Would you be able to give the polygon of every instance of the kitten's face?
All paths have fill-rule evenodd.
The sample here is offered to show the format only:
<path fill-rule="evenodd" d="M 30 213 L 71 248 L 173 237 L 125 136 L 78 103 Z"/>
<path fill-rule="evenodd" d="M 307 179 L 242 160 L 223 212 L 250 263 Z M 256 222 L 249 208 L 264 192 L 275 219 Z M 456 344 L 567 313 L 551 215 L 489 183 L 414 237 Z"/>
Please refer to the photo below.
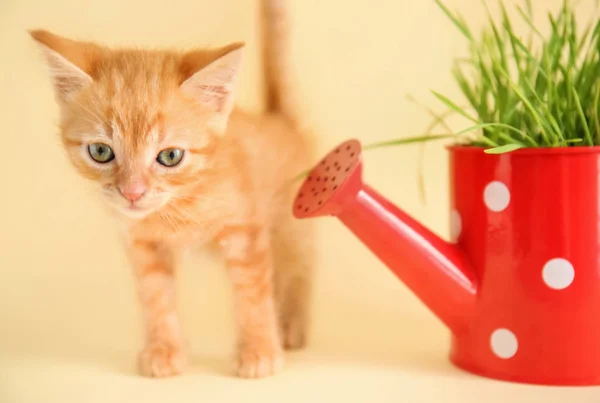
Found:
<path fill-rule="evenodd" d="M 110 77 L 108 82 L 97 82 L 81 94 L 80 103 L 71 106 L 62 128 L 63 142 L 70 158 L 80 174 L 98 184 L 102 196 L 110 207 L 129 217 L 140 218 L 161 208 L 173 198 L 184 197 L 189 186 L 201 180 L 204 171 L 211 162 L 212 150 L 217 139 L 208 122 L 210 115 L 182 97 L 177 86 L 168 90 L 146 86 L 139 82 L 137 88 L 112 90 L 115 86 L 114 77 Z"/>
<path fill-rule="evenodd" d="M 65 145 L 72 161 L 82 175 L 96 182 L 108 204 L 123 214 L 133 217 L 141 217 L 159 209 L 174 197 L 185 195 L 185 186 L 194 183 L 194 179 L 200 178 L 211 154 L 203 151 L 214 140 L 201 124 L 193 128 L 182 125 L 169 124 L 168 120 L 159 110 L 154 117 L 140 116 L 143 123 L 137 127 L 128 122 L 120 122 L 116 117 L 117 113 L 108 112 L 94 114 L 81 110 L 70 121 L 64 130 Z"/>
<path fill-rule="evenodd" d="M 187 190 L 202 179 L 203 172 L 210 167 L 218 137 L 224 132 L 233 102 L 233 87 L 240 60 L 241 47 L 237 45 L 210 52 L 194 52 L 182 54 L 167 52 L 133 51 L 110 51 L 92 44 L 70 41 L 44 31 L 36 31 L 31 34 L 42 46 L 51 69 L 54 86 L 61 111 L 61 136 L 70 160 L 82 176 L 97 183 L 102 196 L 114 211 L 130 218 L 141 218 L 159 210 L 173 199 L 185 198 Z"/>

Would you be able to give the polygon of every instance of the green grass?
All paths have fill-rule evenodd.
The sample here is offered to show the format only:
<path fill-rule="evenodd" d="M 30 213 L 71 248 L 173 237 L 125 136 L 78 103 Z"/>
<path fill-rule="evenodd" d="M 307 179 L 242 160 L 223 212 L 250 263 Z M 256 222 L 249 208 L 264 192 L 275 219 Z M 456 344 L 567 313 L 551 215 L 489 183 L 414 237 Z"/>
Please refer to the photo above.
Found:
<path fill-rule="evenodd" d="M 525 34 L 516 31 L 502 0 L 498 0 L 501 12 L 500 21 L 495 22 L 488 10 L 488 23 L 477 37 L 459 13 L 450 11 L 440 0 L 434 0 L 440 8 L 467 41 L 469 52 L 468 58 L 456 59 L 452 73 L 463 99 L 456 101 L 436 91 L 431 92 L 448 110 L 437 115 L 430 107 L 424 107 L 434 120 L 423 135 L 373 143 L 364 146 L 364 150 L 427 142 L 452 138 L 458 143 L 485 148 L 486 153 L 495 154 L 504 153 L 527 147 L 567 147 L 600 145 L 600 123 L 598 115 L 600 110 L 600 21 L 597 9 L 582 28 L 574 13 L 576 5 L 573 1 L 565 0 L 556 13 L 548 12 L 546 17 L 550 27 L 546 35 L 534 24 L 532 0 L 525 0 L 515 10 L 521 23 L 527 28 Z M 451 114 L 458 114 L 470 121 L 471 125 L 454 133 L 444 120 Z M 424 198 L 424 188 L 422 174 L 423 148 L 421 148 L 420 190 Z M 435 134 L 429 133 L 441 124 L 446 133 Z M 305 171 L 297 176 L 293 181 L 303 178 L 309 173 Z M 466 101 L 468 106 L 460 107 Z"/>
<path fill-rule="evenodd" d="M 514 25 L 503 3 L 499 0 L 501 15 L 500 21 L 495 21 L 488 9 L 488 22 L 479 36 L 475 35 L 459 12 L 452 13 L 440 0 L 435 0 L 437 4 L 468 42 L 469 57 L 455 60 L 452 74 L 468 107 L 462 109 L 457 101 L 435 91 L 434 96 L 452 112 L 472 121 L 472 125 L 452 135 L 469 145 L 485 147 L 487 153 L 503 153 L 526 147 L 600 146 L 599 100 L 600 92 L 600 21 L 595 14 L 581 30 L 574 12 L 576 5 L 571 1 L 565 0 L 558 11 L 547 14 L 550 30 L 545 35 L 534 24 L 531 0 L 525 0 L 523 6 L 517 6 L 516 11 L 527 30 L 526 35 L 514 31 Z M 440 136 L 428 135 L 375 144 L 371 147 L 388 146 L 448 138 L 446 134 Z"/>

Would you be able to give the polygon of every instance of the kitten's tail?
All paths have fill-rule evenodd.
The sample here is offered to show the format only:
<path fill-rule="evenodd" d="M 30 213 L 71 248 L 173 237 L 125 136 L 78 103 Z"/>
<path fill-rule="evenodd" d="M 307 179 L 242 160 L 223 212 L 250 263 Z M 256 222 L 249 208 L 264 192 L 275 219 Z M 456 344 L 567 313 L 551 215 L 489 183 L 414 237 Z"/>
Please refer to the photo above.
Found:
<path fill-rule="evenodd" d="M 273 113 L 279 113 L 289 120 L 292 125 L 297 126 L 298 122 L 296 112 L 297 106 L 293 98 L 292 83 L 288 38 L 290 28 L 288 14 L 288 5 L 286 0 L 261 0 L 263 57 L 264 69 L 264 77 L 266 85 L 266 103 L 267 111 Z"/>

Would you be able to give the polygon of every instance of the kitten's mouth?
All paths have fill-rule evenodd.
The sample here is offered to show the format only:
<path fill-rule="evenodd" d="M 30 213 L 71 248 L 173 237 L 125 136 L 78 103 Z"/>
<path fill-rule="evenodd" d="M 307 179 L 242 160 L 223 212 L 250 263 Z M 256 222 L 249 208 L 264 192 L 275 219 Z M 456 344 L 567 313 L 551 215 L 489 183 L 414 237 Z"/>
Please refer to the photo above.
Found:
<path fill-rule="evenodd" d="M 161 207 L 165 205 L 168 200 L 166 197 L 159 197 L 155 194 L 148 198 L 145 197 L 141 200 L 134 202 L 125 201 L 125 199 L 121 197 L 114 198 L 116 193 L 112 192 L 107 195 L 109 198 L 109 204 L 116 213 L 122 216 L 133 219 L 141 219 L 161 209 Z"/>
<path fill-rule="evenodd" d="M 133 204 L 131 204 L 125 207 L 119 207 L 119 211 L 123 214 L 131 218 L 142 218 L 148 215 L 154 211 L 154 209 Z"/>

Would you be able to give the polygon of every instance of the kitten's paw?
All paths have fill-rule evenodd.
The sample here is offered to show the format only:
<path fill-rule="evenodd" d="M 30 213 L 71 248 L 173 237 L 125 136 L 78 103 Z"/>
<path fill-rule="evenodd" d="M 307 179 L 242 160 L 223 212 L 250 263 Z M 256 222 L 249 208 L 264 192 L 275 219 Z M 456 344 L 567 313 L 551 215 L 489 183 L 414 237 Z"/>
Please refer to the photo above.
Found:
<path fill-rule="evenodd" d="M 148 377 L 153 377 L 160 378 L 173 376 L 181 374 L 185 368 L 186 362 L 185 356 L 180 347 L 167 343 L 157 342 L 146 346 L 140 353 L 138 359 L 138 367 L 141 374 Z"/>
<path fill-rule="evenodd" d="M 261 378 L 273 375 L 278 372 L 283 368 L 284 361 L 282 349 L 276 344 L 274 345 L 260 344 L 240 348 L 237 357 L 237 376 L 244 378 Z"/>
<path fill-rule="evenodd" d="M 298 316 L 293 316 L 291 317 L 284 318 L 282 325 L 282 331 L 283 347 L 287 350 L 295 350 L 304 348 L 307 341 L 307 330 L 306 321 L 302 318 Z"/>

